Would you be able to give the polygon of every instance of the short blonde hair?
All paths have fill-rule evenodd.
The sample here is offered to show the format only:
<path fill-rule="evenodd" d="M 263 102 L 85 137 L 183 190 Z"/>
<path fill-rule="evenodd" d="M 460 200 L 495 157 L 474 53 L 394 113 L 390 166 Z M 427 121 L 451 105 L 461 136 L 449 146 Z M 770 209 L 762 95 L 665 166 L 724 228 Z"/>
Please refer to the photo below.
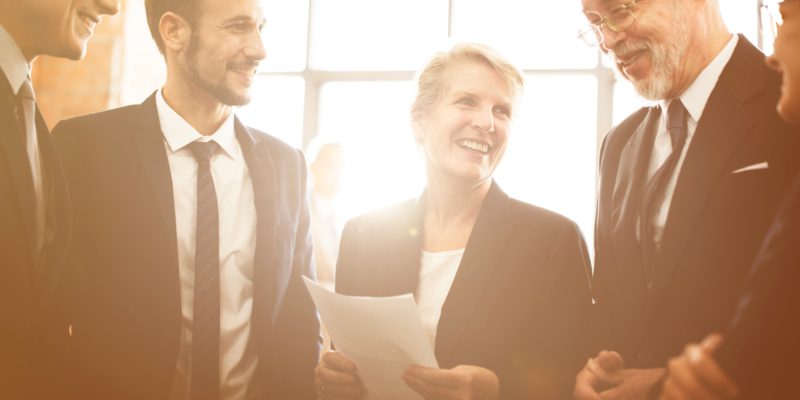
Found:
<path fill-rule="evenodd" d="M 455 66 L 467 61 L 480 62 L 485 64 L 495 70 L 505 82 L 514 100 L 524 87 L 524 79 L 522 73 L 506 59 L 494 50 L 487 46 L 475 43 L 460 43 L 454 45 L 450 50 L 435 53 L 422 70 L 418 73 L 417 82 L 417 94 L 411 108 L 412 118 L 417 118 L 422 116 L 439 101 L 444 93 L 449 71 Z"/>

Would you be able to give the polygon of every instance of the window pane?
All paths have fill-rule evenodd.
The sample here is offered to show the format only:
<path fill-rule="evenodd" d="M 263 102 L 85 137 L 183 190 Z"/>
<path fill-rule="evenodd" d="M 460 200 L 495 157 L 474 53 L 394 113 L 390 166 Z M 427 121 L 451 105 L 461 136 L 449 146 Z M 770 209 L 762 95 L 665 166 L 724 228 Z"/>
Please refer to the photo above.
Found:
<path fill-rule="evenodd" d="M 323 85 L 321 89 L 319 134 L 327 138 L 333 138 L 344 143 L 347 156 L 347 171 L 339 201 L 342 206 L 341 215 L 348 218 L 363 212 L 417 196 L 424 185 L 423 164 L 417 153 L 410 125 L 409 111 L 414 89 L 411 81 L 383 82 L 334 82 Z"/>
<path fill-rule="evenodd" d="M 407 0 L 403 1 L 389 0 L 315 0 L 312 12 L 313 23 L 310 63 L 312 68 L 324 70 L 415 70 L 446 40 L 448 0 Z"/>
<path fill-rule="evenodd" d="M 236 111 L 243 123 L 263 131 L 284 141 L 291 145 L 299 148 L 302 144 L 304 86 L 304 82 L 301 78 L 293 77 L 280 77 L 256 76 L 252 91 L 252 102 Z"/>
<path fill-rule="evenodd" d="M 517 118 L 510 137 L 509 148 L 495 175 L 499 184 L 511 195 L 521 200 L 561 213 L 577 222 L 590 246 L 593 232 L 596 178 L 597 79 L 590 75 L 543 75 L 527 75 L 525 94 L 517 112 Z"/>
<path fill-rule="evenodd" d="M 511 59 L 523 69 L 590 68 L 597 64 L 597 55 L 596 50 L 585 45 L 577 36 L 578 29 L 587 23 L 581 11 L 580 1 L 567 1 L 559 0 L 547 2 L 510 0 L 477 1 L 469 0 L 453 0 L 453 33 L 455 40 L 474 41 L 490 45 Z"/>
<path fill-rule="evenodd" d="M 743 33 L 752 44 L 758 45 L 758 0 L 724 0 L 720 2 L 721 11 L 726 24 L 730 31 L 736 33 Z"/>
<path fill-rule="evenodd" d="M 291 1 L 276 1 L 262 2 L 266 22 L 262 36 L 267 53 L 267 59 L 261 63 L 261 71 L 301 71 L 305 69 L 308 26 L 308 14 L 309 0 L 293 0 Z"/>
<path fill-rule="evenodd" d="M 615 126 L 620 123 L 635 111 L 642 107 L 653 103 L 638 95 L 631 83 L 623 78 L 619 77 L 614 85 L 613 122 Z"/>

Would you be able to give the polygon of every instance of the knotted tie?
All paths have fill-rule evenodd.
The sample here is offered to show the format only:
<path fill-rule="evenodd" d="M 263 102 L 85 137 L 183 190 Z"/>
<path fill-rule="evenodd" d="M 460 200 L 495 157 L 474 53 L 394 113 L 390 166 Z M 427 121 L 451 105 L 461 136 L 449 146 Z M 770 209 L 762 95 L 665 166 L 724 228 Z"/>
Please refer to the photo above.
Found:
<path fill-rule="evenodd" d="M 687 112 L 680 99 L 673 99 L 670 104 L 667 111 L 667 130 L 670 136 L 671 146 L 671 151 L 663 163 L 657 170 L 647 184 L 640 207 L 640 235 L 646 263 L 650 266 L 658 248 L 654 235 L 653 219 L 659 207 L 663 202 L 663 198 L 667 184 L 673 175 L 678 161 L 685 145 L 688 133 L 687 122 Z"/>
<path fill-rule="evenodd" d="M 213 142 L 195 142 L 188 145 L 198 163 L 197 186 L 197 212 L 195 262 L 195 284 L 193 306 L 193 321 L 191 355 L 191 400 L 219 400 L 220 309 L 219 286 L 219 242 L 218 207 L 216 193 L 210 167 L 210 160 L 217 148 L 217 144 Z"/>
<path fill-rule="evenodd" d="M 32 176 L 35 200 L 34 231 L 36 256 L 39 257 L 42 255 L 45 238 L 45 205 L 38 139 L 35 121 L 36 109 L 35 97 L 30 80 L 26 79 L 20 88 L 18 95 L 20 104 L 22 105 L 23 117 L 25 124 L 25 134 L 26 152 Z"/>

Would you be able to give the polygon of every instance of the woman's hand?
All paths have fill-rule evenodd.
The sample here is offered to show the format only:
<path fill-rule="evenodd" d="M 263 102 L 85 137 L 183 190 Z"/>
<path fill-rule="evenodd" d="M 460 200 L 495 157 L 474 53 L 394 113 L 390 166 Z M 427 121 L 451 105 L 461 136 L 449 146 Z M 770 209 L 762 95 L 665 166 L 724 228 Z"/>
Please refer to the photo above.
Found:
<path fill-rule="evenodd" d="M 315 370 L 315 381 L 316 391 L 318 398 L 326 400 L 357 400 L 364 399 L 366 391 L 357 372 L 355 363 L 338 352 L 330 351 L 324 354 Z"/>
<path fill-rule="evenodd" d="M 460 365 L 451 369 L 442 369 L 430 368 L 414 365 L 407 370 L 402 377 L 407 384 L 427 400 L 453 399 L 476 400 L 496 400 L 499 395 L 499 378 L 491 371 L 482 367 L 467 365 Z"/>

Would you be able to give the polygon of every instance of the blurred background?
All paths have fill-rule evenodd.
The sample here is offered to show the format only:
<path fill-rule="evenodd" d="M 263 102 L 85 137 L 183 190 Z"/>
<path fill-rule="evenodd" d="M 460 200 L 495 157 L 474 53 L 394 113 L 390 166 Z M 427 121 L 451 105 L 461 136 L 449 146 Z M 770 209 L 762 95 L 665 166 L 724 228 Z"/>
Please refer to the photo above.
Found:
<path fill-rule="evenodd" d="M 501 52 L 526 73 L 526 88 L 511 135 L 509 149 L 495 176 L 499 184 L 513 197 L 562 213 L 578 223 L 591 244 L 594 214 L 597 156 L 603 135 L 632 111 L 645 104 L 626 81 L 618 79 L 608 62 L 577 38 L 577 30 L 585 24 L 579 0 L 263 0 L 267 23 L 263 34 L 267 54 L 254 85 L 252 103 L 236 111 L 245 123 L 269 133 L 297 147 L 304 148 L 315 139 L 341 143 L 346 155 L 343 180 L 334 207 L 342 219 L 418 195 L 424 185 L 423 166 L 414 144 L 409 123 L 409 109 L 414 91 L 413 76 L 432 53 L 459 41 L 475 41 L 490 45 Z M 143 0 L 122 0 L 122 11 L 99 25 L 85 60 L 77 62 L 41 57 L 35 62 L 33 78 L 38 100 L 50 127 L 65 118 L 141 102 L 164 83 L 165 67 L 146 26 Z M 720 0 L 728 27 L 771 53 L 771 38 L 761 36 L 759 0 Z"/>

